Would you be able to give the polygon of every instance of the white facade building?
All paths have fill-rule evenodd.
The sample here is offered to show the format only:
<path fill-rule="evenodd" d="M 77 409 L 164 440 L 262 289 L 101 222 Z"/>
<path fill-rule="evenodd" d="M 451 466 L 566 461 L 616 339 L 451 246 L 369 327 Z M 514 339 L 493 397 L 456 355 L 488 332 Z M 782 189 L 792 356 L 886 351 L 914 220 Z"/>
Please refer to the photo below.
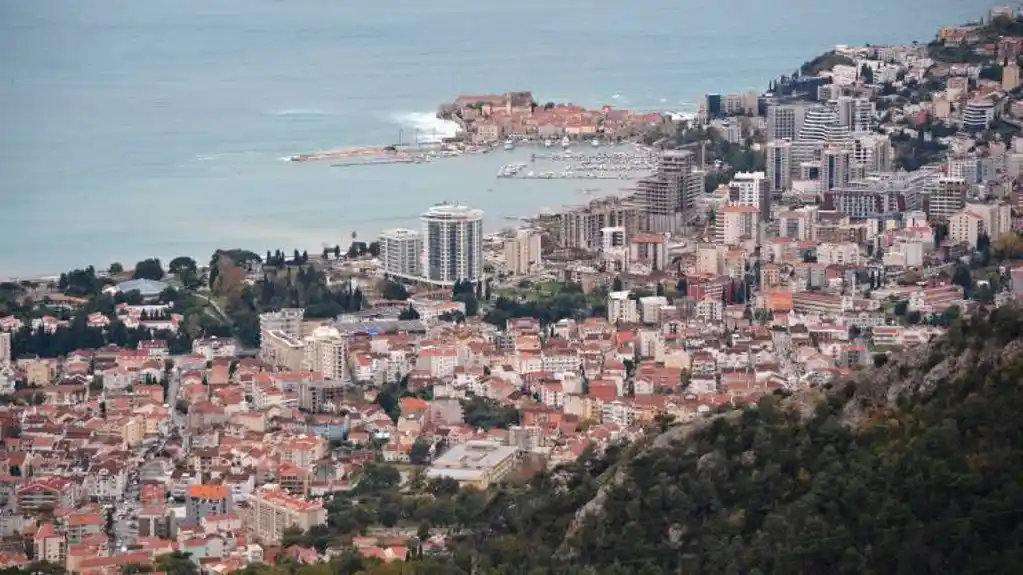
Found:
<path fill-rule="evenodd" d="M 798 135 L 802 127 L 807 106 L 796 104 L 782 104 L 770 106 L 767 111 L 767 141 L 786 139 L 794 140 Z"/>
<path fill-rule="evenodd" d="M 608 295 L 608 321 L 612 323 L 620 322 L 625 323 L 639 323 L 639 314 L 637 301 L 631 297 L 631 292 L 627 290 L 622 291 L 612 292 Z"/>
<path fill-rule="evenodd" d="M 304 309 L 300 308 L 285 308 L 277 311 L 263 313 L 259 315 L 260 323 L 260 328 L 261 336 L 264 337 L 271 331 L 279 331 L 293 338 L 301 338 L 301 327 L 304 315 Z"/>
<path fill-rule="evenodd" d="M 826 242 L 818 245 L 817 250 L 817 259 L 818 263 L 826 265 L 859 265 L 861 262 L 860 250 L 857 244 L 852 242 L 846 242 L 836 243 Z"/>
<path fill-rule="evenodd" d="M 430 282 L 443 285 L 451 285 L 458 281 L 478 282 L 482 280 L 484 262 L 482 246 L 484 211 L 463 205 L 449 204 L 437 204 L 422 215 L 423 231 L 423 256 L 422 267 L 425 279 Z"/>
<path fill-rule="evenodd" d="M 761 221 L 769 221 L 771 217 L 771 197 L 765 172 L 736 172 L 729 184 L 729 206 L 750 206 L 755 207 Z"/>
<path fill-rule="evenodd" d="M 347 341 L 336 328 L 328 326 L 322 326 L 315 329 L 305 340 L 304 352 L 306 369 L 321 373 L 325 379 L 338 380 L 347 379 Z"/>
<path fill-rule="evenodd" d="M 423 244 L 421 235 L 417 231 L 400 228 L 382 232 L 379 239 L 380 245 L 380 259 L 384 273 L 389 276 L 405 278 L 419 278 L 422 274 Z"/>

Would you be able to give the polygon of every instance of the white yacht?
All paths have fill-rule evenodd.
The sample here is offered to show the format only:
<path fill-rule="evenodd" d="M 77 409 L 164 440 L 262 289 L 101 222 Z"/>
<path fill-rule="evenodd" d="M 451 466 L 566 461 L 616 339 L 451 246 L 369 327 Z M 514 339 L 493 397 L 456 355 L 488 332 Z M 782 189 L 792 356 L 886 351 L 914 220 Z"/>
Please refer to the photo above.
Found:
<path fill-rule="evenodd" d="M 600 142 L 599 139 L 595 138 L 591 141 L 591 143 L 594 148 L 598 148 L 600 146 Z"/>
<path fill-rule="evenodd" d="M 562 139 L 561 144 L 563 148 L 569 148 L 571 145 L 571 141 L 568 136 L 564 136 Z"/>
<path fill-rule="evenodd" d="M 507 138 L 504 143 L 504 149 L 507 150 L 513 150 L 515 146 L 514 142 L 511 138 Z"/>
<path fill-rule="evenodd" d="M 545 148 L 550 148 L 553 144 L 552 140 L 548 138 L 544 140 L 544 144 Z"/>

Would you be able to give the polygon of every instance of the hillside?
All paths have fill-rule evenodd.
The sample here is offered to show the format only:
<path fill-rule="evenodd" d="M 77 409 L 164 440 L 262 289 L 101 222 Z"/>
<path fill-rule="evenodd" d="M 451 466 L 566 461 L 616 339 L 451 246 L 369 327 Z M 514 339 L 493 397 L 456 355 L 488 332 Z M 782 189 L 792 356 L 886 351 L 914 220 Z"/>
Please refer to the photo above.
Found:
<path fill-rule="evenodd" d="M 903 361 L 895 361 L 830 390 L 823 401 L 809 404 L 807 398 L 768 396 L 755 407 L 672 429 L 627 454 L 614 453 L 606 460 L 594 456 L 551 477 L 542 477 L 518 494 L 505 494 L 491 506 L 490 530 L 474 542 L 481 572 L 520 573 L 536 567 L 587 566 L 577 572 L 626 573 L 745 573 L 995 573 L 1013 571 L 1023 556 L 1023 458 L 1020 450 L 1023 401 L 1023 312 L 1002 308 L 988 318 L 958 323 L 930 348 Z"/>

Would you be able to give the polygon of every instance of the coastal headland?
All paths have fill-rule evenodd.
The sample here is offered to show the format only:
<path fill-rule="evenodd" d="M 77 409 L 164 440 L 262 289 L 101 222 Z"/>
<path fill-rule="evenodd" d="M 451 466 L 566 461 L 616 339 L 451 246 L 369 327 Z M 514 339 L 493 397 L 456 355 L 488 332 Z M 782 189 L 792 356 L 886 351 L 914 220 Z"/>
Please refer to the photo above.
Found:
<path fill-rule="evenodd" d="M 606 105 L 596 109 L 590 109 L 570 103 L 540 102 L 529 90 L 496 94 L 459 96 L 455 101 L 442 105 L 437 117 L 456 122 L 461 126 L 466 141 L 472 144 L 486 146 L 508 138 L 527 141 L 548 141 L 566 138 L 571 141 L 597 138 L 618 143 L 636 137 L 665 123 L 665 116 L 659 113 L 639 113 Z"/>
<path fill-rule="evenodd" d="M 575 142 L 596 139 L 601 142 L 618 143 L 635 139 L 661 126 L 667 119 L 660 113 L 639 113 L 606 105 L 596 109 L 589 109 L 574 104 L 549 102 L 540 104 L 529 91 L 498 94 L 458 96 L 453 102 L 442 104 L 437 111 L 437 118 L 457 123 L 460 128 L 456 136 L 439 141 L 421 141 L 419 132 L 412 134 L 408 141 L 403 141 L 404 131 L 399 133 L 399 141 L 391 145 L 350 147 L 295 154 L 286 158 L 293 162 L 332 162 L 332 166 L 362 165 L 427 162 L 439 157 L 454 156 L 469 153 L 487 153 L 502 141 L 513 144 L 545 142 L 549 148 L 556 140 L 566 147 Z"/>

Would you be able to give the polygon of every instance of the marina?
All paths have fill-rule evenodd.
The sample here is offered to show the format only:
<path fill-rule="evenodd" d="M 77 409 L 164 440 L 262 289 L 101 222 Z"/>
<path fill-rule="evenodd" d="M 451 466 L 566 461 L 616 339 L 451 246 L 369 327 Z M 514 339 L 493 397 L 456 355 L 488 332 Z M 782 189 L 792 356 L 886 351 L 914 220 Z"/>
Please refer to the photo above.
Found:
<path fill-rule="evenodd" d="M 616 152 L 608 151 L 588 154 L 570 151 L 530 154 L 530 163 L 520 162 L 505 164 L 497 171 L 497 177 L 536 180 L 566 179 L 589 180 L 633 180 L 644 176 L 657 169 L 657 156 L 644 148 L 634 152 Z"/>

